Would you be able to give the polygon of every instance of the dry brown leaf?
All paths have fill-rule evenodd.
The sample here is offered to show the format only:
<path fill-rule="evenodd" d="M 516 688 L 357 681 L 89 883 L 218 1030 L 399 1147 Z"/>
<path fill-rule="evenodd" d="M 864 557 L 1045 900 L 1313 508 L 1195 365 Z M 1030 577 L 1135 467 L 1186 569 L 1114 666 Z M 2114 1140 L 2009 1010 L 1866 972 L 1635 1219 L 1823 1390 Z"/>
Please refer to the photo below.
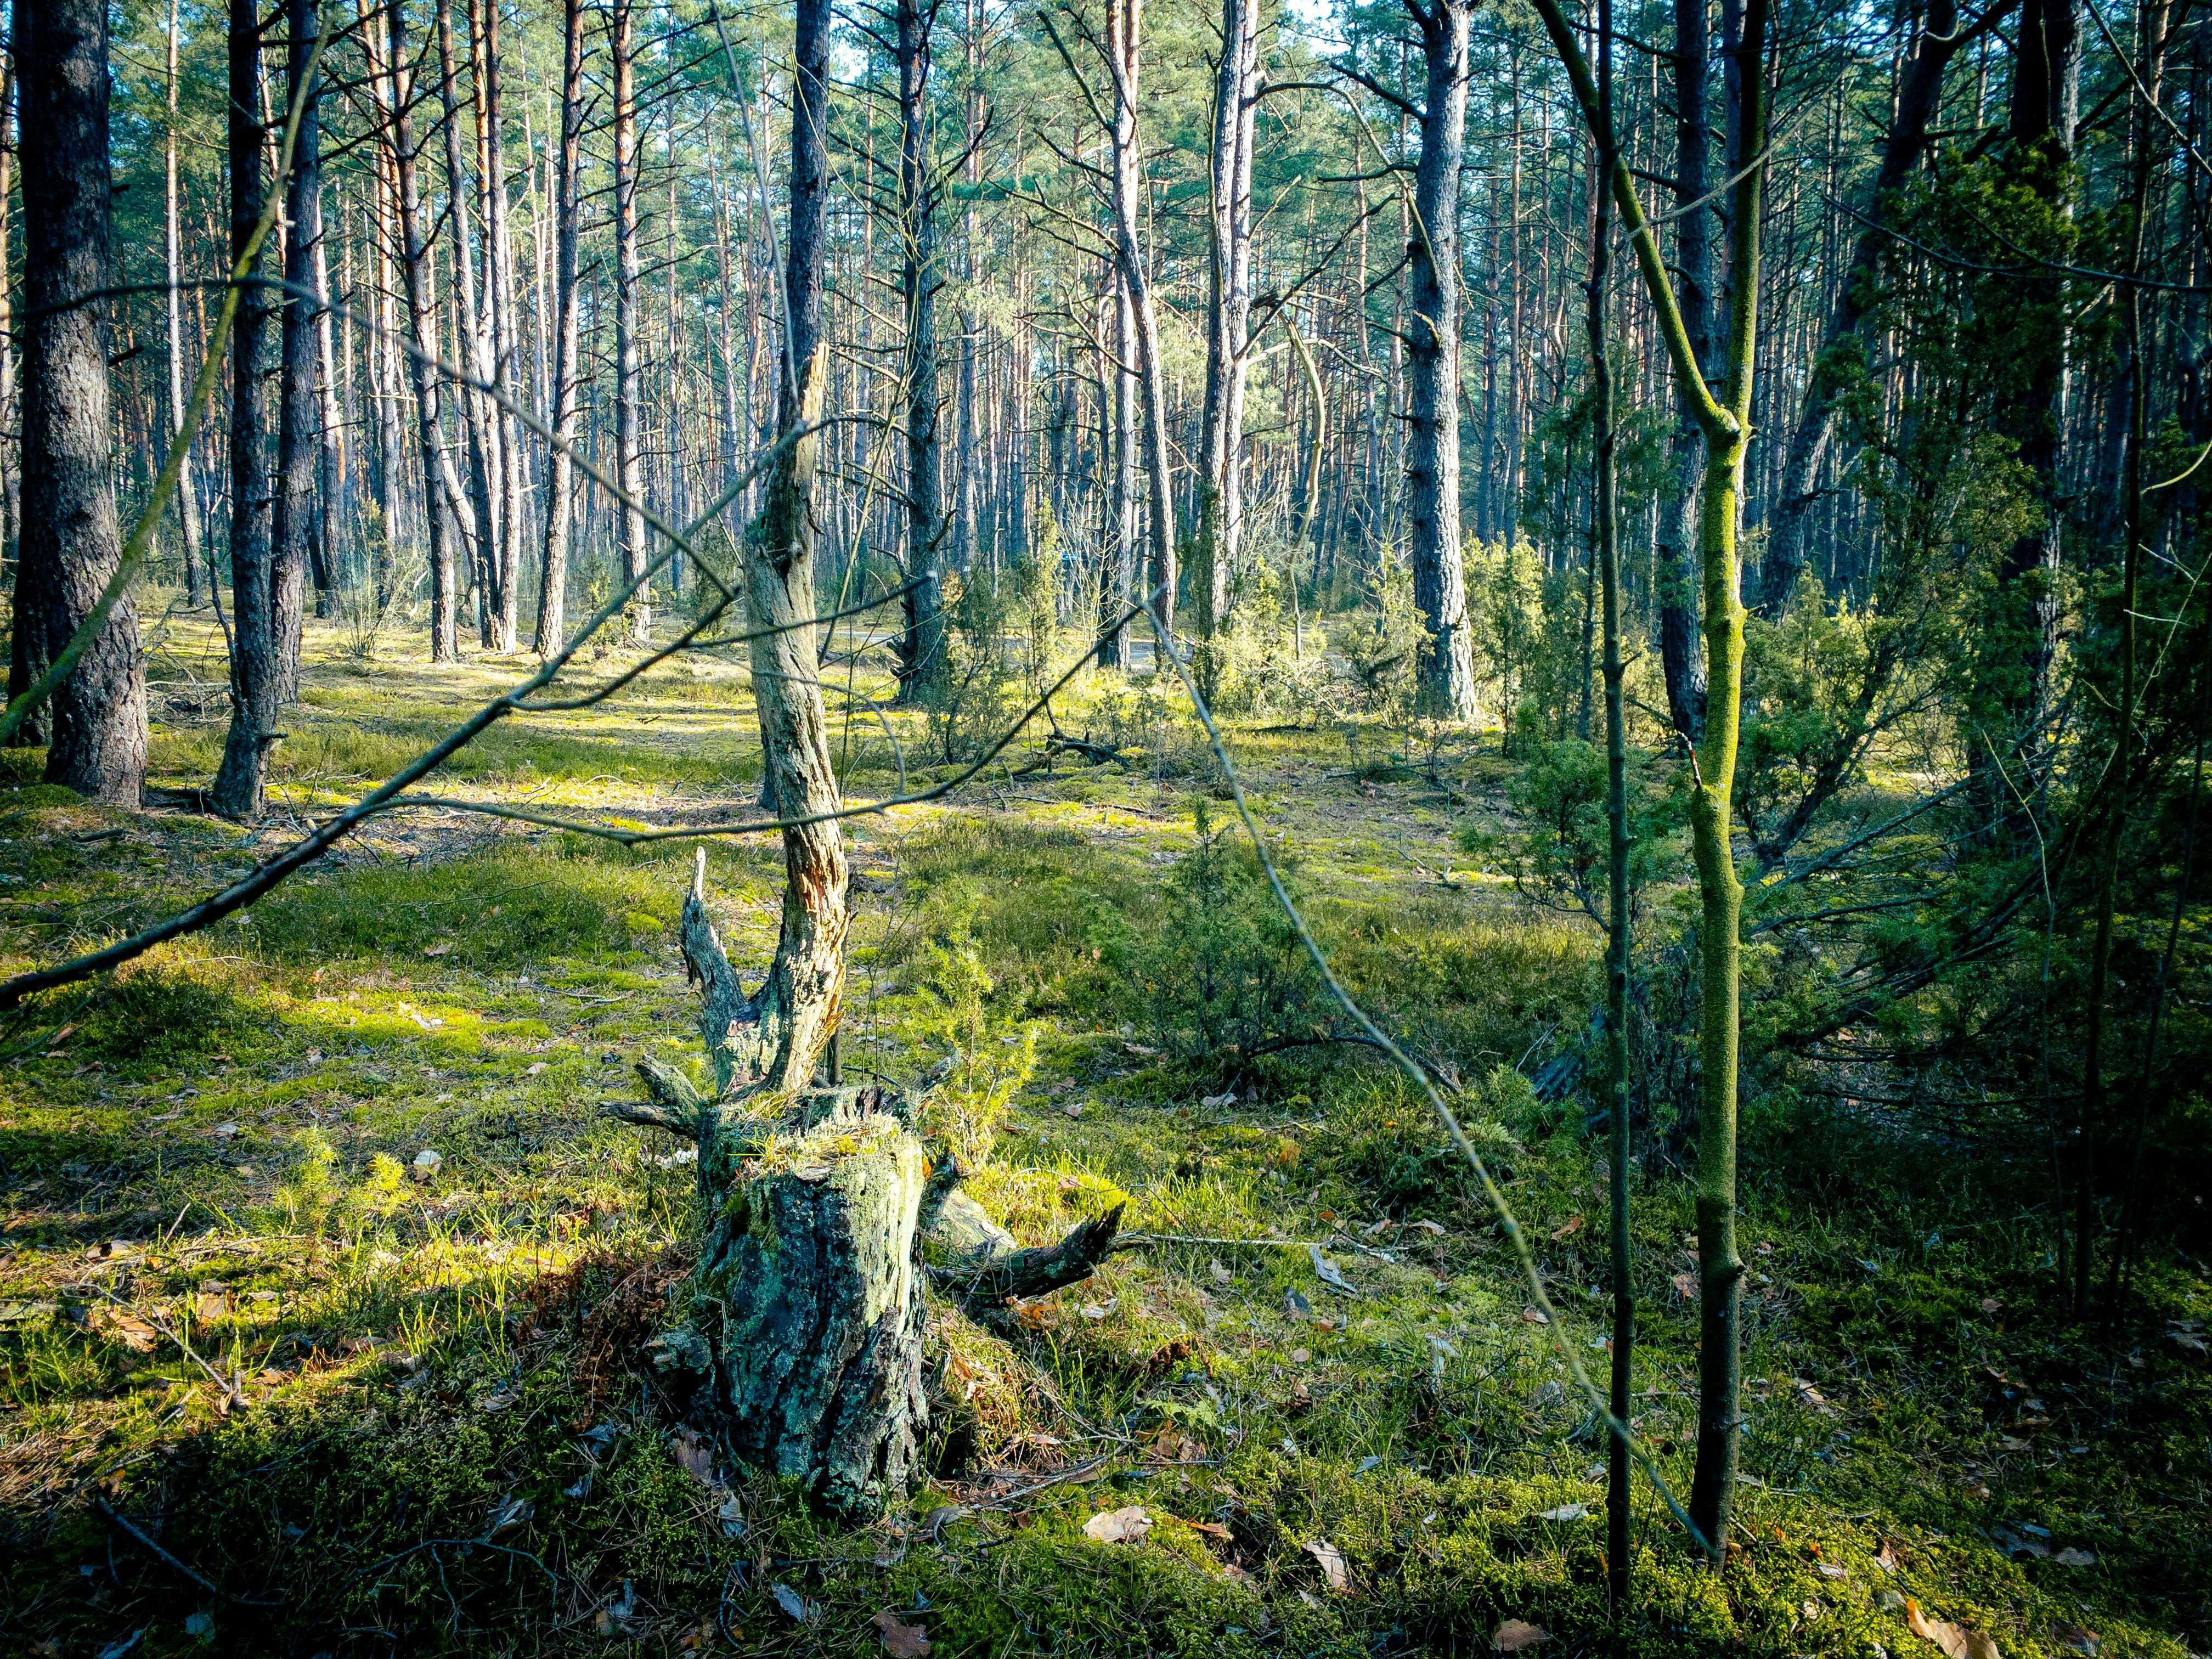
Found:
<path fill-rule="evenodd" d="M 1680 1299 L 1690 1300 L 1695 1297 L 1697 1291 L 1696 1279 L 1692 1273 L 1686 1272 L 1674 1275 L 1670 1282 L 1674 1290 Z"/>
<path fill-rule="evenodd" d="M 442 957 L 449 953 L 453 948 L 450 943 L 442 943 L 423 948 L 422 955 L 427 957 Z"/>
<path fill-rule="evenodd" d="M 95 1330 L 120 1344 L 133 1353 L 151 1353 L 159 1344 L 160 1334 L 151 1324 L 120 1309 L 103 1305 L 94 1310 L 92 1322 Z"/>
<path fill-rule="evenodd" d="M 1343 1555 L 1334 1543 L 1325 1540 L 1316 1540 L 1307 1543 L 1304 1548 L 1321 1566 L 1331 1590 L 1342 1594 L 1349 1594 L 1351 1588 L 1348 1568 Z"/>
<path fill-rule="evenodd" d="M 1929 1619 L 1910 1597 L 1904 1603 L 1909 1631 L 1936 1645 L 1952 1659 L 2002 1659 L 1997 1644 L 1986 1632 L 1950 1621 Z"/>
<path fill-rule="evenodd" d="M 678 1430 L 672 1438 L 672 1450 L 679 1466 L 703 1483 L 712 1484 L 713 1458 L 712 1447 L 705 1437 L 688 1426 Z"/>
<path fill-rule="evenodd" d="M 884 1650 L 897 1659 L 916 1659 L 931 1652 L 931 1644 L 922 1628 L 902 1623 L 892 1611 L 884 1608 L 875 1614 L 872 1621 L 879 1634 Z"/>
<path fill-rule="evenodd" d="M 1571 1237 L 1579 1231 L 1583 1224 L 1583 1214 L 1575 1213 L 1549 1234 L 1553 1241 L 1559 1242 Z"/>
<path fill-rule="evenodd" d="M 2051 1632 L 2052 1638 L 2061 1646 L 2073 1652 L 2087 1656 L 2088 1659 L 2095 1659 L 2100 1650 L 2101 1639 L 2097 1632 L 2080 1626 L 2062 1623 L 2052 1626 Z"/>
<path fill-rule="evenodd" d="M 1521 1316 L 1523 1322 L 1534 1324 L 1545 1325 L 1550 1322 L 1548 1316 L 1541 1310 L 1533 1304 L 1524 1305 Z"/>
<path fill-rule="evenodd" d="M 1142 1506 L 1127 1506 L 1093 1515 L 1085 1523 L 1084 1529 L 1087 1536 L 1102 1542 L 1141 1542 L 1153 1523 Z"/>
<path fill-rule="evenodd" d="M 1495 1651 L 1510 1653 L 1526 1650 L 1548 1639 L 1548 1633 L 1540 1626 L 1529 1621 L 1508 1618 L 1501 1622 L 1493 1634 L 1492 1645 Z"/>
<path fill-rule="evenodd" d="M 1231 1530 L 1226 1526 L 1215 1522 L 1199 1521 L 1189 1521 L 1183 1523 L 1192 1529 L 1218 1539 L 1227 1540 L 1232 1536 Z"/>

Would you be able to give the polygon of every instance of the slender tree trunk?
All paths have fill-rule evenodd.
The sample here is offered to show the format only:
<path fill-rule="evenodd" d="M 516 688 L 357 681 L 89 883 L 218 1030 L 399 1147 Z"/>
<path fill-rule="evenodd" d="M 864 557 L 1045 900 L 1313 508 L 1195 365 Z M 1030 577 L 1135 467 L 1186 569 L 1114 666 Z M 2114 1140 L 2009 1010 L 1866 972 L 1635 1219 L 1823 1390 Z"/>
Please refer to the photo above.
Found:
<path fill-rule="evenodd" d="M 565 638 L 565 600 L 573 507 L 573 461 L 568 450 L 574 440 L 582 371 L 579 357 L 578 257 L 581 137 L 584 112 L 582 0 L 564 0 L 564 52 L 557 180 L 552 210 L 555 222 L 553 420 L 554 438 L 547 466 L 546 520 L 542 583 L 533 645 L 541 658 L 558 651 Z"/>
<path fill-rule="evenodd" d="M 1741 1418 L 1739 1323 L 1743 1265 L 1735 1248 L 1741 895 L 1730 842 L 1744 658 L 1737 528 L 1756 365 L 1767 104 L 1765 65 L 1769 0 L 1749 0 L 1730 46 L 1739 67 L 1739 107 L 1729 134 L 1730 289 L 1723 384 L 1717 397 L 1695 356 L 1673 279 L 1662 261 L 1625 160 L 1615 156 L 1612 185 L 1658 319 L 1675 382 L 1696 410 L 1705 447 L 1699 529 L 1706 651 L 1712 680 L 1688 808 L 1700 897 L 1699 1107 L 1697 1183 L 1700 1320 L 1698 1452 L 1689 1514 L 1717 1565 L 1725 1546 L 1733 1508 Z M 1572 27 L 1556 0 L 1535 2 L 1594 137 L 1603 132 L 1595 87 Z"/>
<path fill-rule="evenodd" d="M 2016 458 L 2032 476 L 2035 503 L 2030 523 L 2002 560 L 1988 612 L 1977 631 L 1980 649 L 1970 716 L 1981 740 L 1969 738 L 1971 760 L 1990 812 L 2018 823 L 2013 792 L 1990 757 L 2021 755 L 2033 775 L 2042 770 L 2039 736 L 2057 647 L 2059 593 L 2059 535 L 2063 514 L 2061 470 L 2067 389 L 2067 278 L 2050 270 L 2009 288 L 2027 325 L 2018 329 L 2026 350 L 2015 370 L 2017 388 L 1999 412 L 2000 428 L 2017 441 Z M 2008 114 L 2008 182 L 2054 215 L 2064 213 L 2072 175 L 2078 75 L 2075 0 L 2022 0 Z M 2086 1182 L 2091 1149 L 2084 1146 L 2077 1176 Z"/>
<path fill-rule="evenodd" d="M 813 434 L 789 443 L 772 471 L 759 534 L 748 539 L 745 566 L 750 620 L 757 629 L 786 630 L 757 636 L 752 647 L 753 684 L 777 808 L 787 818 L 815 818 L 837 811 L 839 801 L 817 674 L 815 629 L 799 625 L 817 612 L 814 575 L 817 524 L 813 488 L 822 439 Z M 751 1001 L 748 1029 L 731 1041 L 738 1074 L 775 1090 L 805 1087 L 841 1017 L 848 872 L 839 825 L 832 819 L 796 825 L 783 831 L 787 878 L 777 950 L 766 981 Z M 782 440 L 820 418 L 828 374 L 828 343 L 822 325 L 827 164 L 829 0 L 799 0 L 789 176 L 789 222 L 784 277 L 789 371 L 782 377 L 778 422 Z"/>
<path fill-rule="evenodd" d="M 1198 635 L 1211 643 L 1225 626 L 1241 538 L 1242 407 L 1249 366 L 1247 337 L 1251 305 L 1249 179 L 1256 105 L 1257 0 L 1223 0 L 1221 56 L 1217 75 L 1210 184 L 1206 371 L 1200 411 L 1200 453 L 1193 589 Z M 1202 647 L 1195 659 L 1201 684 L 1211 693 L 1217 672 L 1215 652 Z"/>
<path fill-rule="evenodd" d="M 1422 702 L 1433 716 L 1452 721 L 1473 721 L 1478 714 L 1460 535 L 1458 226 L 1461 164 L 1469 76 L 1468 46 L 1473 6 L 1468 0 L 1405 0 L 1421 32 L 1426 67 L 1426 90 L 1408 251 L 1407 408 L 1406 481 L 1414 596 L 1427 632 L 1417 672 Z"/>
<path fill-rule="evenodd" d="M 1696 589 L 1686 568 L 1698 536 L 1698 513 L 1704 462 L 1704 437 L 1694 401 L 1677 385 L 1677 418 L 1670 442 L 1670 493 L 1662 502 L 1655 569 L 1662 674 L 1673 727 L 1683 744 L 1694 744 L 1702 736 L 1707 688 L 1705 667 L 1698 637 Z M 1674 250 L 1680 316 L 1692 355 L 1702 373 L 1711 366 L 1712 261 L 1711 225 L 1723 212 L 1716 204 L 1699 205 L 1709 193 L 1711 53 L 1706 0 L 1674 0 L 1676 133 L 1675 187 L 1679 218 Z"/>
<path fill-rule="evenodd" d="M 906 343 L 906 577 L 911 586 L 904 600 L 905 629 L 898 649 L 901 701 L 927 703 L 943 682 L 946 667 L 939 561 L 945 529 L 941 505 L 939 375 L 933 300 L 940 281 L 936 259 L 929 114 L 932 33 L 937 0 L 896 0 L 896 40 L 902 125 L 899 184 Z"/>
<path fill-rule="evenodd" d="M 1149 602 L 1159 614 L 1164 633 L 1172 636 L 1176 599 L 1177 559 L 1169 445 L 1169 410 L 1153 301 L 1139 237 L 1138 214 L 1142 185 L 1136 114 L 1139 75 L 1141 0 L 1107 0 L 1106 56 L 1115 93 L 1112 197 L 1117 259 L 1129 299 L 1135 348 L 1135 366 L 1144 399 L 1144 463 L 1151 491 Z"/>
<path fill-rule="evenodd" d="M 108 302 L 94 297 L 111 283 L 108 21 L 101 0 L 16 0 L 11 46 L 22 100 L 19 127 L 24 213 L 24 307 L 21 521 L 15 620 L 17 639 L 36 643 L 35 672 L 56 659 L 94 609 L 123 554 L 112 463 Z M 143 793 L 147 742 L 143 667 L 135 610 L 125 597 L 52 696 L 46 778 L 95 800 L 136 808 Z"/>
<path fill-rule="evenodd" d="M 646 528 L 642 513 L 631 503 L 642 498 L 645 486 L 641 426 L 642 388 L 640 347 L 638 216 L 638 152 L 633 65 L 633 0 L 611 0 L 609 27 L 612 74 L 616 268 L 616 438 L 617 483 L 628 500 L 619 506 L 620 567 L 624 582 L 635 581 L 647 566 Z M 632 641 L 642 644 L 651 637 L 650 594 L 641 587 L 632 599 L 629 619 Z"/>
<path fill-rule="evenodd" d="M 1110 338 L 1113 361 L 1101 368 L 1110 383 L 1111 469 L 1106 550 L 1101 598 L 1101 627 L 1109 627 L 1129 604 L 1137 582 L 1139 542 L 1138 526 L 1137 478 L 1139 449 L 1137 378 L 1132 368 L 1137 355 L 1134 313 L 1128 289 L 1115 261 L 1108 274 L 1111 322 Z M 1129 629 L 1113 627 L 1100 653 L 1101 666 L 1121 670 L 1130 668 Z"/>
<path fill-rule="evenodd" d="M 275 699 L 280 706 L 298 699 L 304 579 L 311 565 L 317 563 L 318 467 L 322 447 L 321 410 L 317 394 L 318 326 L 324 313 L 320 304 L 301 298 L 301 289 L 317 294 L 324 234 L 319 149 L 319 73 L 301 90 L 319 32 L 319 0 L 287 0 L 288 63 L 287 103 L 302 101 L 292 169 L 287 180 L 286 215 L 290 225 L 283 258 L 287 291 L 282 297 L 279 408 L 270 585 L 270 629 Z"/>
<path fill-rule="evenodd" d="M 2142 289 L 2131 283 L 2118 299 L 2123 321 L 2121 394 L 2125 402 L 2125 453 L 2122 469 L 2119 531 L 2124 541 L 2117 644 L 2119 664 L 2119 688 L 2112 744 L 2113 791 L 2101 832 L 2095 875 L 2094 918 L 2084 1054 L 2080 1135 L 2082 1155 L 2076 1176 L 2073 1299 L 2076 1313 L 2087 1313 L 2100 1225 L 2091 1154 L 2101 1151 L 2107 1102 L 2104 1062 L 2113 941 L 2123 852 L 2134 781 L 2137 694 L 2137 605 L 2144 541 L 2142 454 L 2147 432 Z M 2127 264 L 2131 276 L 2142 274 L 2153 165 L 2153 109 L 2160 90 L 2163 66 L 2162 5 L 2152 0 L 2140 12 L 2141 82 L 2131 125 L 2131 195 L 2134 210 Z"/>
<path fill-rule="evenodd" d="M 231 719 L 221 764 L 211 791 L 216 811 L 239 822 L 258 819 L 264 809 L 268 750 L 276 742 L 282 691 L 271 600 L 273 495 L 267 428 L 268 337 L 272 308 L 266 289 L 253 288 L 241 295 L 232 338 L 233 383 L 230 420 Z M 264 208 L 266 190 L 258 94 L 259 15 L 253 0 L 231 0 L 228 46 L 228 149 L 230 174 L 230 250 L 233 264 L 245 253 Z"/>
<path fill-rule="evenodd" d="M 167 120 L 164 138 L 165 194 L 164 205 L 165 307 L 167 322 L 167 422 L 172 434 L 181 425 L 185 399 L 185 346 L 182 319 L 182 273 L 178 145 L 178 94 L 179 0 L 170 0 L 165 46 L 165 91 Z M 188 463 L 179 472 L 176 498 L 183 546 L 187 604 L 195 608 L 203 601 L 202 532 L 198 495 L 193 469 Z M 0 180 L 0 199 L 5 199 L 4 180 Z"/>
<path fill-rule="evenodd" d="M 514 314 L 514 270 L 504 158 L 498 4 L 471 0 L 469 15 L 479 139 L 481 217 L 487 240 L 486 295 L 491 346 L 490 380 L 501 402 L 489 411 L 499 452 L 496 548 L 499 560 L 490 648 L 505 655 L 517 649 L 521 561 L 526 530 L 524 501 L 528 457 L 520 422 L 507 406 L 516 402 L 519 390 L 515 370 L 520 335 Z"/>
<path fill-rule="evenodd" d="M 316 349 L 319 368 L 320 424 L 318 461 L 320 501 L 312 570 L 318 618 L 333 616 L 339 572 L 338 522 L 350 520 L 354 498 L 353 483 L 346 464 L 345 425 L 338 401 L 339 374 L 336 354 L 328 268 L 327 236 L 318 238 L 313 251 L 313 281 L 319 303 L 316 321 Z"/>
<path fill-rule="evenodd" d="M 447 197 L 446 210 L 451 223 L 456 315 L 454 361 L 478 381 L 490 381 L 493 368 L 491 345 L 479 305 L 470 216 L 470 190 L 461 142 L 457 60 L 453 35 L 450 0 L 434 0 Z M 467 436 L 469 516 L 472 519 L 479 643 L 487 649 L 494 647 L 501 570 L 506 556 L 495 501 L 501 453 L 487 398 L 474 388 L 462 387 L 455 394 Z"/>
<path fill-rule="evenodd" d="M 19 446 L 9 441 L 16 414 L 16 349 L 9 283 L 0 280 L 0 567 L 18 559 Z M 13 53 L 0 62 L 0 247 L 9 246 L 15 136 L 10 133 L 18 78 Z M 18 726 L 15 744 L 27 745 L 44 741 L 44 721 L 38 712 Z M 15 661 L 11 659 L 9 676 L 10 696 L 28 686 L 27 679 L 17 684 Z M 23 654 L 24 630 L 17 626 L 13 635 L 17 658 Z"/>
<path fill-rule="evenodd" d="M 1620 622 L 1616 450 L 1607 314 L 1612 219 L 1608 183 L 1620 152 L 1613 109 L 1612 0 L 1597 0 L 1596 132 L 1589 186 L 1591 214 L 1589 270 L 1585 295 L 1592 429 L 1596 562 L 1601 578 L 1607 772 L 1607 992 L 1604 1097 L 1609 1130 L 1610 1262 L 1613 1301 L 1608 1407 L 1622 1425 L 1632 1421 L 1634 1287 L 1628 1203 L 1631 1095 L 1627 1030 L 1632 951 L 1624 674 Z M 1632 1468 L 1627 1441 L 1619 1434 L 1608 1436 L 1607 1578 L 1609 1600 L 1617 1614 L 1628 1611 L 1631 1587 Z"/>
<path fill-rule="evenodd" d="M 411 109 L 414 88 L 407 53 L 404 0 L 386 0 L 387 123 L 396 191 L 412 353 L 410 359 L 423 482 L 423 497 L 431 585 L 431 660 L 449 662 L 458 656 L 459 594 L 455 550 L 450 532 L 453 520 L 460 520 L 465 538 L 473 540 L 475 530 L 445 442 L 441 416 L 441 381 L 434 365 L 439 356 L 437 301 L 418 179 Z"/>

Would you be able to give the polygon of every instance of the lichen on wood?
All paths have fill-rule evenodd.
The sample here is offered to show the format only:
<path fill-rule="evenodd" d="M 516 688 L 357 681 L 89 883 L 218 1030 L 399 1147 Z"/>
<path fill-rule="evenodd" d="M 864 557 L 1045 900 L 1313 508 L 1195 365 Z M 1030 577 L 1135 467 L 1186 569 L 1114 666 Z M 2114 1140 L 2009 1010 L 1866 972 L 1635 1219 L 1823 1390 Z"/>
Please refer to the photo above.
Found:
<path fill-rule="evenodd" d="M 780 1137 L 758 1158 L 746 1160 L 713 1218 L 695 1279 L 694 1325 L 713 1351 L 712 1410 L 732 1449 L 754 1464 L 798 1481 L 813 1504 L 835 1514 L 872 1514 L 905 1495 L 928 1416 L 922 1377 L 926 1304 L 915 1255 L 915 1224 L 928 1166 L 920 1141 L 889 1114 L 832 1116 L 797 1137 Z"/>

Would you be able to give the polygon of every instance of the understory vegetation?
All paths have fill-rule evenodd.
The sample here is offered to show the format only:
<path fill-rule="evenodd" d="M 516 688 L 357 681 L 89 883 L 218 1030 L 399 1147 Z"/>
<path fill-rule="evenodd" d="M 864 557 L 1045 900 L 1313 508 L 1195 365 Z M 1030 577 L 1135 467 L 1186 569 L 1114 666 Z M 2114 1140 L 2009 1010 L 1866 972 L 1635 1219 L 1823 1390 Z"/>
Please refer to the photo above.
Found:
<path fill-rule="evenodd" d="M 938 1308 L 930 1475 L 910 1505 L 868 1527 L 830 1525 L 777 1483 L 727 1462 L 675 1413 L 641 1346 L 663 1328 L 697 1234 L 693 1170 L 677 1142 L 603 1115 L 647 1056 L 705 1077 L 675 927 L 696 842 L 628 848 L 449 813 L 394 817 L 234 920 L 37 1006 L 0 1069 L 0 1587 L 11 1651 L 856 1653 L 926 1634 L 936 1655 L 1473 1653 L 1525 1620 L 1558 1651 L 1901 1655 L 1930 1650 L 1915 1625 L 1954 1620 L 2015 1652 L 2180 1655 L 2212 1639 L 2212 1395 L 2200 1222 L 2139 1260 L 2124 1318 L 2061 1317 L 2044 1144 L 2002 1103 L 1917 1115 L 1870 1066 L 1811 1066 L 1789 1045 L 1830 990 L 1812 947 L 1754 921 L 1743 1167 L 1745 1449 L 1725 1570 L 1700 1565 L 1652 1480 L 1636 1491 L 1637 1603 L 1624 1626 L 1607 1611 L 1601 1522 L 1605 1431 L 1561 1358 L 1604 1358 L 1604 1128 L 1570 1080 L 1600 987 L 1599 938 L 1576 893 L 1592 787 L 1584 750 L 1487 732 L 1428 752 L 1386 711 L 1287 723 L 1261 699 L 1226 738 L 1292 890 L 1346 984 L 1443 1081 L 1531 1240 L 1559 1324 L 1542 1322 L 1492 1213 L 1419 1097 L 1344 1023 L 1267 889 L 1195 729 L 1152 686 L 1098 678 L 1062 698 L 1059 723 L 1121 745 L 1111 763 L 1017 749 L 952 797 L 852 824 L 855 906 L 842 1063 L 915 1091 L 987 1209 L 1029 1243 L 1125 1203 L 1123 1246 L 1094 1278 L 990 1329 Z M 1681 892 L 1654 852 L 1644 876 L 1640 1112 L 1630 1214 L 1639 1320 L 1632 1422 L 1668 1492 L 1688 1491 L 1696 1395 L 1695 1214 L 1677 1103 Z M 176 804 L 139 816 L 88 805 L 22 769 L 0 799 L 6 956 L 44 959 L 158 914 L 255 857 L 258 839 Z M 748 787 L 715 736 L 753 728 L 736 670 L 657 672 L 601 708 L 513 727 L 453 785 L 673 825 Z M 390 660 L 374 691 L 324 657 L 270 779 L 281 811 L 346 796 L 387 762 L 358 747 L 445 718 L 411 661 Z M 757 965 L 774 943 L 783 868 L 773 848 L 741 838 L 706 842 L 708 899 L 735 961 Z M 2033 961 L 2009 977 L 1888 1008 L 1879 1027 L 1898 1045 L 2033 994 Z M 187 792 L 206 768 L 206 728 L 187 714 L 156 729 L 155 781 Z M 845 781 L 850 795 L 890 793 L 901 765 L 878 725 Z M 1664 848 L 1680 815 L 1653 760 L 1639 843 Z M 1092 1518 L 1135 1508 L 1146 1523 L 1102 1540 Z M 899 717 L 917 771 L 930 736 L 920 715 Z"/>

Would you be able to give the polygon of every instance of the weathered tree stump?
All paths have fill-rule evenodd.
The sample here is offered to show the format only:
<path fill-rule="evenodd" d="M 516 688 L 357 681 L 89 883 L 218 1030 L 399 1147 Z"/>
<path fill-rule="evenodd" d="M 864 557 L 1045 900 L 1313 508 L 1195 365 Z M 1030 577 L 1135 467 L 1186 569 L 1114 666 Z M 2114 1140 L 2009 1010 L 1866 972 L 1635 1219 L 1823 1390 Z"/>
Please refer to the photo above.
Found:
<path fill-rule="evenodd" d="M 811 1503 L 833 1513 L 871 1514 L 904 1495 L 929 1419 L 922 1376 L 926 1305 L 915 1252 L 916 1227 L 928 1169 L 921 1144 L 894 1115 L 836 1114 L 798 1137 L 774 1139 L 757 1158 L 744 1160 L 713 1218 L 694 1280 L 693 1325 L 712 1354 L 711 1409 L 733 1450 L 757 1465 L 799 1481 Z"/>
<path fill-rule="evenodd" d="M 1079 1226 L 1057 1245 L 1024 1249 L 958 1187 L 963 1171 L 950 1155 L 933 1156 L 913 1130 L 909 1104 L 881 1085 L 784 1088 L 742 1059 L 756 1000 L 745 998 L 705 911 L 703 871 L 696 869 L 682 930 L 686 963 L 702 988 L 702 1028 L 720 1092 L 710 1099 L 678 1071 L 648 1059 L 638 1064 L 649 1102 L 607 1101 L 611 1115 L 696 1140 L 702 1240 L 685 1327 L 650 1344 L 659 1366 L 692 1376 L 692 1407 L 744 1461 L 797 1481 L 815 1507 L 836 1515 L 872 1516 L 905 1497 L 931 1419 L 923 1352 L 932 1285 L 974 1314 L 988 1314 L 1017 1298 L 1045 1294 L 1086 1278 L 1113 1249 L 1121 1209 Z"/>

